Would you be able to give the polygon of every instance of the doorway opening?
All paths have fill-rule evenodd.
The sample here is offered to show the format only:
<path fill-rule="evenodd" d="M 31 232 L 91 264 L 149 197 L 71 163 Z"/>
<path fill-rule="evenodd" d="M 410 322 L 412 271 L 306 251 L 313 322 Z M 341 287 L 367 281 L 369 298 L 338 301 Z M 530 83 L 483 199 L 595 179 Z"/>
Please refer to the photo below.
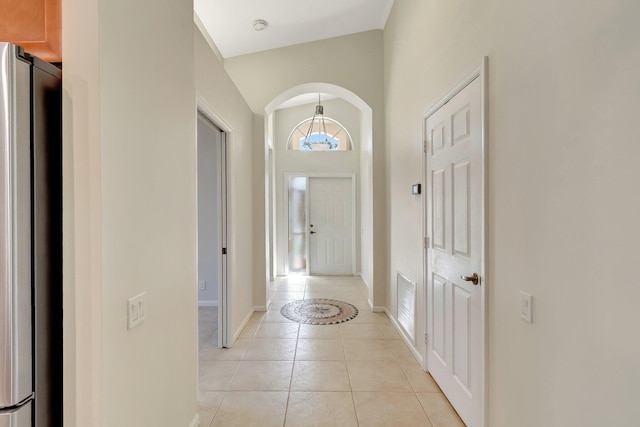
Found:
<path fill-rule="evenodd" d="M 212 347 L 227 347 L 227 309 L 228 305 L 227 276 L 227 173 L 226 151 L 227 135 L 208 116 L 199 111 L 197 123 L 197 140 L 198 246 L 198 292 L 199 346 L 200 350 Z"/>
<path fill-rule="evenodd" d="M 356 188 L 355 175 L 286 174 L 284 183 L 287 196 L 287 255 L 286 274 L 321 275 L 356 275 L 357 244 Z"/>

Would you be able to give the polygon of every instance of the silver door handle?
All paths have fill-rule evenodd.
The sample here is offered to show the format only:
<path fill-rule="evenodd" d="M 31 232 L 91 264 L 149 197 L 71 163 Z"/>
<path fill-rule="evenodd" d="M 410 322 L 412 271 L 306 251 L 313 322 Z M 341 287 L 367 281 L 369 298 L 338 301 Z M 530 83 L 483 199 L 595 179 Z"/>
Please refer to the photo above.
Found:
<path fill-rule="evenodd" d="M 462 275 L 459 277 L 465 281 L 471 281 L 474 285 L 478 285 L 480 279 L 476 272 L 472 274 L 474 275 L 470 276 L 462 276 Z"/>

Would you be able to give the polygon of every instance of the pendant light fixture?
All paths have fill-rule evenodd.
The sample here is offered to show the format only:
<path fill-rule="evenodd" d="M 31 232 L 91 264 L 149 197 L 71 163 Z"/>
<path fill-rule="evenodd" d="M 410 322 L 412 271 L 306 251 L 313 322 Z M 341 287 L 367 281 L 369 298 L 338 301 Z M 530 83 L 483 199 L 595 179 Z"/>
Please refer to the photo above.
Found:
<path fill-rule="evenodd" d="M 315 151 L 323 151 L 336 149 L 338 145 L 333 136 L 327 133 L 326 125 L 324 115 L 324 108 L 321 103 L 320 94 L 318 95 L 319 100 L 304 139 L 301 142 L 303 146 L 307 149 Z"/>

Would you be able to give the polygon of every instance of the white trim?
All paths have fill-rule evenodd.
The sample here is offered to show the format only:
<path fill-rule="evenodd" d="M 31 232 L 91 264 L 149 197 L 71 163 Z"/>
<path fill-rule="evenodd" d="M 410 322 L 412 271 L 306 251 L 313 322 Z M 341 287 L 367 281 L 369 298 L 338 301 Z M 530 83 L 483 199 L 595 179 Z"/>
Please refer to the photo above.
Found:
<path fill-rule="evenodd" d="M 233 340 L 229 343 L 227 345 L 228 348 L 231 348 L 233 344 L 234 344 L 241 334 L 243 330 L 248 323 L 252 316 L 256 312 L 267 312 L 267 306 L 253 306 L 243 321 L 240 326 L 235 332 L 233 336 Z"/>
<path fill-rule="evenodd" d="M 385 313 L 400 336 L 420 365 L 423 366 L 424 362 L 423 356 L 418 349 L 417 349 L 413 339 L 408 336 L 402 327 L 387 308 L 383 308 Z"/>
<path fill-rule="evenodd" d="M 467 86 L 477 78 L 482 76 L 482 70 L 483 66 L 481 65 L 473 70 L 473 71 L 460 81 L 451 89 L 434 104 L 423 116 L 423 124 L 426 119 L 432 115 L 455 96 L 463 90 Z M 488 57 L 484 57 L 485 59 Z"/>
<path fill-rule="evenodd" d="M 307 193 L 309 194 L 309 178 L 350 178 L 352 190 L 352 275 L 356 276 L 356 261 L 360 254 L 357 253 L 357 231 L 359 228 L 359 224 L 357 220 L 357 173 L 323 172 L 302 172 L 298 173 L 292 172 L 284 172 L 284 185 L 283 189 L 285 225 L 287 229 L 287 239 L 288 237 L 289 210 L 288 187 L 290 177 L 302 177 L 306 178 Z M 311 275 L 310 270 L 309 244 L 307 244 L 306 251 L 307 262 L 305 275 Z M 310 197 L 305 197 L 305 209 L 306 223 L 309 224 L 309 203 Z M 289 266 L 289 258 L 288 253 L 285 256 L 285 275 L 290 275 Z M 309 242 L 309 230 L 307 230 L 307 243 Z"/>
<path fill-rule="evenodd" d="M 481 285 L 481 319 L 482 329 L 481 344 L 482 348 L 481 353 L 483 370 L 481 374 L 482 389 L 481 402 L 482 413 L 480 427 L 488 425 L 488 404 L 489 388 L 487 379 L 489 366 L 488 347 L 488 296 L 490 279 L 487 267 L 486 256 L 488 252 L 488 211 L 488 131 L 489 127 L 488 118 L 488 57 L 484 56 L 479 64 L 431 107 L 422 117 L 423 137 L 423 144 L 426 144 L 426 119 L 434 113 L 477 78 L 481 85 L 481 148 L 482 152 L 481 161 L 482 172 L 481 221 L 482 226 L 481 235 L 481 258 L 480 275 L 482 279 Z M 419 314 L 424 321 L 425 332 L 428 332 L 427 300 L 429 292 L 425 292 L 419 303 L 421 305 Z M 422 207 L 422 218 L 423 236 L 428 237 L 431 246 L 431 236 L 427 236 L 427 197 L 423 197 Z M 427 152 L 423 151 L 423 178 L 426 189 L 430 182 L 428 173 Z M 423 282 L 426 290 L 428 275 L 427 249 L 423 247 Z M 423 368 L 428 371 L 426 352 L 427 346 L 423 345 L 424 353 L 421 357 Z"/>
<path fill-rule="evenodd" d="M 351 103 L 357 108 L 363 112 L 368 112 L 372 114 L 372 108 L 360 97 L 351 91 L 340 86 L 326 83 L 306 83 L 288 89 L 277 96 L 265 107 L 265 116 L 272 114 L 282 103 L 298 95 L 308 93 L 315 93 L 322 92 L 331 94 L 337 97 L 342 98 Z"/>
<path fill-rule="evenodd" d="M 199 300 L 198 302 L 198 306 L 201 307 L 218 307 L 218 300 Z"/>
<path fill-rule="evenodd" d="M 218 127 L 226 133 L 232 133 L 233 129 L 231 125 L 221 116 L 217 114 L 203 96 L 196 92 L 197 108 L 200 112 L 206 116 Z"/>
<path fill-rule="evenodd" d="M 205 25 L 201 20 L 198 14 L 194 11 L 194 22 L 196 26 L 202 35 L 214 54 L 219 60 L 220 62 L 224 62 L 224 58 L 207 30 Z"/>
<path fill-rule="evenodd" d="M 387 307 L 379 306 L 374 306 L 372 301 L 370 300 L 372 299 L 367 299 L 367 303 L 369 307 L 372 312 L 382 313 L 386 313 L 389 311 L 385 308 Z"/>
<path fill-rule="evenodd" d="M 370 284 L 365 279 L 362 275 L 362 272 L 358 273 L 358 274 L 364 283 L 367 288 L 367 304 L 369 304 L 369 308 L 373 309 L 373 303 L 371 300 L 371 295 L 373 295 L 373 289 L 372 289 Z M 362 258 L 362 248 L 360 248 L 360 257 Z M 362 236 L 360 236 L 360 239 L 362 239 Z M 362 259 L 359 261 L 362 263 Z"/>
<path fill-rule="evenodd" d="M 228 179 L 229 173 L 229 153 L 234 130 L 223 117 L 218 115 L 202 95 L 196 92 L 196 117 L 201 114 L 223 132 L 221 140 L 220 157 L 218 161 L 218 168 L 220 175 L 220 185 L 218 189 L 218 200 L 222 201 L 218 207 L 218 216 L 219 220 L 218 229 L 219 248 L 227 247 L 227 255 L 219 254 L 218 277 L 218 296 L 222 309 L 218 311 L 218 347 L 225 347 L 228 342 L 231 314 L 231 300 L 229 290 L 232 286 L 232 279 L 228 269 L 231 264 L 232 256 L 228 246 L 231 223 L 231 200 L 230 184 Z M 196 145 L 197 143 L 197 120 L 196 122 Z"/>
<path fill-rule="evenodd" d="M 194 416 L 194 417 L 188 427 L 196 427 L 200 426 L 200 423 L 199 414 L 196 413 Z"/>
<path fill-rule="evenodd" d="M 409 347 L 409 349 L 420 365 L 423 366 L 423 356 L 417 348 L 413 340 L 406 333 L 387 307 L 377 306 L 373 306 L 372 302 L 368 298 L 367 302 L 372 312 L 379 313 L 385 313 L 405 344 Z"/>
<path fill-rule="evenodd" d="M 482 400 L 482 423 L 481 427 L 489 425 L 488 416 L 488 407 L 489 385 L 487 380 L 489 367 L 489 358 L 488 335 L 489 331 L 488 312 L 488 298 L 490 278 L 490 273 L 487 267 L 487 260 L 486 256 L 489 251 L 488 229 L 489 225 L 488 218 L 489 201 L 488 194 L 489 185 L 488 178 L 488 165 L 489 123 L 488 74 L 489 56 L 484 56 L 479 67 L 480 71 L 479 75 L 481 86 L 481 94 L 482 146 L 483 156 L 482 160 L 483 164 L 482 183 L 483 194 L 482 199 L 482 237 L 483 245 L 481 251 L 481 273 L 483 280 L 481 284 L 483 289 L 482 296 L 482 319 L 483 331 L 482 340 L 483 370 L 481 380 L 484 386 Z"/>
<path fill-rule="evenodd" d="M 306 196 L 305 199 L 305 223 L 310 225 L 310 201 L 311 197 L 310 186 L 310 177 L 305 175 Z M 310 227 L 307 228 L 306 234 L 305 251 L 306 263 L 306 268 L 305 275 L 309 276 L 311 275 L 310 244 L 311 238 Z M 288 216 L 289 210 L 290 211 L 288 202 L 289 200 L 287 196 L 286 201 L 286 210 Z M 288 239 L 289 217 L 287 216 L 287 223 L 286 221 L 287 233 L 287 237 Z M 286 261 L 288 262 L 289 258 L 289 255 L 287 251 L 286 257 Z M 286 272 L 290 271 L 288 263 L 287 264 Z M 288 194 L 288 187 L 283 194 Z M 287 175 L 285 172 L 285 176 Z"/>

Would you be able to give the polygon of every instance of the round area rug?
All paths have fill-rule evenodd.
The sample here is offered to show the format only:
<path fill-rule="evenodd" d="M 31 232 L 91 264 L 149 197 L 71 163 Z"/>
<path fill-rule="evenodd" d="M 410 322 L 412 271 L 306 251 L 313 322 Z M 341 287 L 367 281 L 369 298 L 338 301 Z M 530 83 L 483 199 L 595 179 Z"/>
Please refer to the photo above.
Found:
<path fill-rule="evenodd" d="M 351 320 L 357 316 L 359 310 L 354 306 L 346 302 L 330 299 L 307 299 L 294 301 L 283 306 L 281 310 L 281 315 L 288 319 L 299 323 L 315 325 L 330 325 L 345 322 Z"/>

